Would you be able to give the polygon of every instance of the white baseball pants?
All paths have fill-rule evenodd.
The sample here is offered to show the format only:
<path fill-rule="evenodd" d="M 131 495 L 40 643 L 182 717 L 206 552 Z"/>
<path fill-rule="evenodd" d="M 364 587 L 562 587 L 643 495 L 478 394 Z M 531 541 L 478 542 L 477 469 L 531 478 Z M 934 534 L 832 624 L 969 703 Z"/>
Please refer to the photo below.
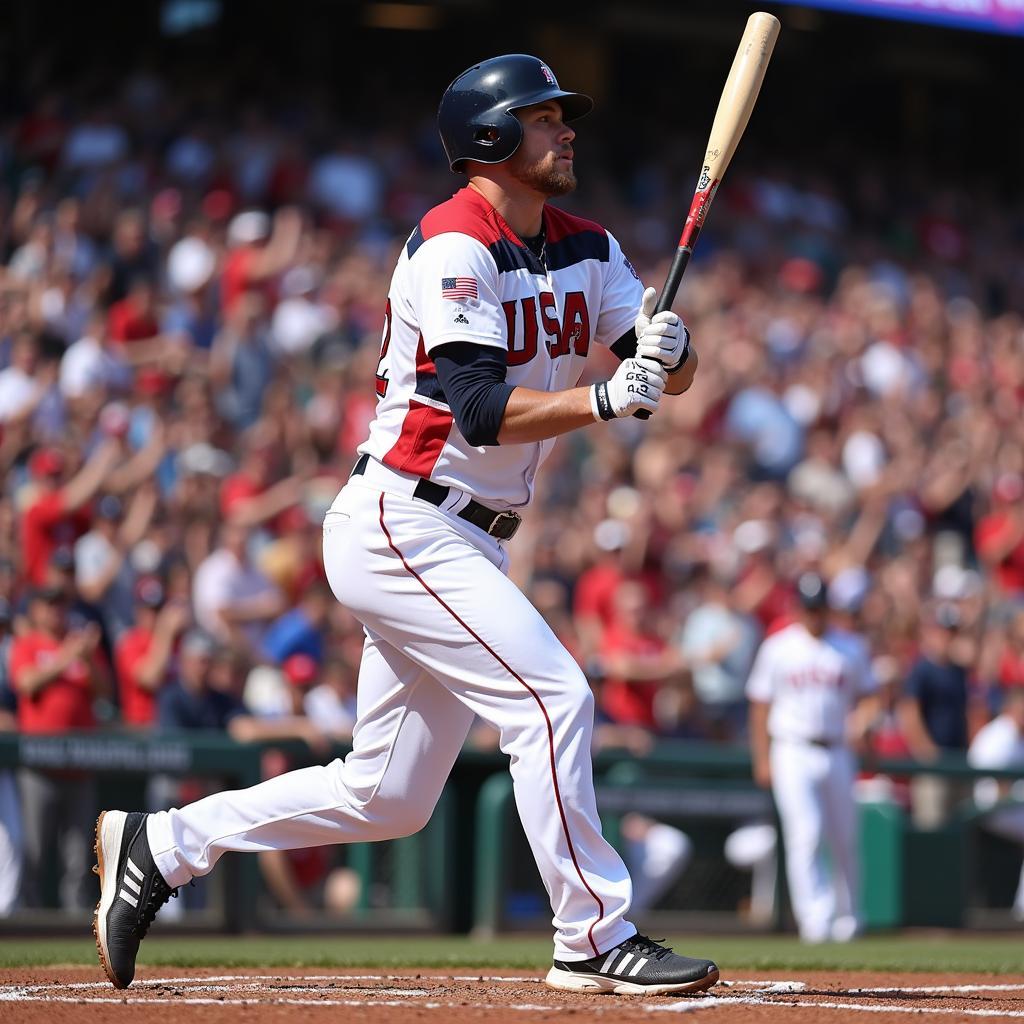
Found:
<path fill-rule="evenodd" d="M 851 938 L 859 926 L 858 911 L 859 885 L 859 862 L 857 852 L 856 806 L 853 794 L 855 760 L 852 752 L 844 747 L 823 747 L 804 742 L 773 739 L 770 750 L 772 788 L 783 834 L 787 878 L 793 910 L 801 938 L 809 942 Z M 831 874 L 825 869 L 824 854 L 826 845 L 831 856 Z"/>
<path fill-rule="evenodd" d="M 358 684 L 358 717 L 351 753 L 343 760 L 282 775 L 244 791 L 222 793 L 149 818 L 148 837 L 158 868 L 172 887 L 209 872 L 223 852 L 274 850 L 402 837 L 418 830 L 428 821 L 475 714 L 499 730 L 501 751 L 509 755 L 517 808 L 552 905 L 556 958 L 581 961 L 604 952 L 636 933 L 625 917 L 631 898 L 630 878 L 618 854 L 602 837 L 592 780 L 591 743 L 594 702 L 584 675 L 536 610 L 503 572 L 508 558 L 498 542 L 450 512 L 468 498 L 454 491 L 443 510 L 410 495 L 416 481 L 371 462 L 366 476 L 353 478 L 341 491 L 324 523 L 324 563 L 335 595 L 365 625 L 366 637 Z"/>
<path fill-rule="evenodd" d="M 1002 807 L 987 814 L 981 820 L 985 828 L 998 836 L 1020 843 L 1024 843 L 1024 805 Z M 1018 919 L 1024 918 L 1024 865 L 1023 863 L 1013 906 L 1013 910 Z"/>

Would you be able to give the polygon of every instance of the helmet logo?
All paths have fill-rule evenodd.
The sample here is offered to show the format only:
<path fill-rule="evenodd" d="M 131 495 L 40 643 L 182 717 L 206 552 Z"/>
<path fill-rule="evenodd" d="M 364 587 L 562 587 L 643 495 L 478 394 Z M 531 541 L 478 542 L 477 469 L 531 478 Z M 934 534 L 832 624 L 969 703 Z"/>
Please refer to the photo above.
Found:
<path fill-rule="evenodd" d="M 557 88 L 558 84 L 553 73 L 547 65 L 541 62 L 540 67 L 543 76 L 549 85 Z"/>

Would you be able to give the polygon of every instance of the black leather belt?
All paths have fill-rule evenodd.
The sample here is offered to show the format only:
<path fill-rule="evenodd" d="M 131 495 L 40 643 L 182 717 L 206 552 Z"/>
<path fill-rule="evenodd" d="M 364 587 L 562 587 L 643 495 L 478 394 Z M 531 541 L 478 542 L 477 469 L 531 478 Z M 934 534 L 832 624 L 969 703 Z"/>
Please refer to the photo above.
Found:
<path fill-rule="evenodd" d="M 521 518 L 517 513 L 509 511 L 497 512 L 472 499 L 462 508 L 456 514 L 497 539 L 508 540 L 514 536 L 521 524 Z M 413 492 L 414 497 L 440 507 L 449 496 L 450 488 L 420 477 Z M 364 475 L 370 456 L 364 453 L 360 456 L 352 470 L 351 476 Z"/>

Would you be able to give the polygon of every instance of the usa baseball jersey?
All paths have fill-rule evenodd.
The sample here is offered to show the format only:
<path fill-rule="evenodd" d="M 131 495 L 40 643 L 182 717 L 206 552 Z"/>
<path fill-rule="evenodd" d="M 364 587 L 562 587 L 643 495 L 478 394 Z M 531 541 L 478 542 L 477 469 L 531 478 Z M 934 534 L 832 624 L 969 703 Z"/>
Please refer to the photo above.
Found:
<path fill-rule="evenodd" d="M 760 648 L 747 683 L 746 692 L 749 699 L 771 704 L 768 721 L 768 733 L 773 739 L 808 740 L 838 743 L 844 740 L 846 716 L 859 698 L 878 688 L 865 656 L 853 656 L 849 645 L 839 642 L 828 632 L 821 638 L 814 636 L 798 621 L 768 637 Z"/>
<path fill-rule="evenodd" d="M 376 377 L 379 406 L 367 439 L 358 449 L 390 467 L 463 490 L 492 507 L 520 508 L 531 500 L 536 472 L 556 441 L 483 448 L 471 447 L 455 426 L 430 354 L 439 346 L 462 340 L 507 352 L 507 383 L 538 390 L 564 390 L 578 384 L 592 344 L 611 345 L 632 327 L 644 292 L 640 281 L 613 236 L 599 225 L 546 205 L 544 215 L 546 241 L 542 259 L 524 246 L 503 218 L 481 194 L 468 186 L 428 213 L 412 233 L 399 260 L 389 290 L 381 354 Z"/>

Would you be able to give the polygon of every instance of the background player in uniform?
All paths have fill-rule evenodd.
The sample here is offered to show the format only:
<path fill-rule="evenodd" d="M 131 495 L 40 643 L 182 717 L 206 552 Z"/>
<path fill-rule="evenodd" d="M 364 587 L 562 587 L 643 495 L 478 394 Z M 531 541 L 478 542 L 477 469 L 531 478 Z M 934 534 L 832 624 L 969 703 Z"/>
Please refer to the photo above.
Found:
<path fill-rule="evenodd" d="M 422 219 L 402 252 L 390 287 L 376 381 L 380 404 L 355 468 L 324 521 L 324 561 L 333 592 L 365 626 L 353 751 L 345 760 L 285 774 L 246 791 L 219 794 L 185 807 L 151 815 L 105 812 L 97 825 L 97 852 L 102 891 L 95 924 L 101 960 L 115 987 L 131 983 L 139 940 L 173 889 L 211 869 L 226 850 L 261 851 L 399 837 L 424 827 L 476 714 L 499 731 L 501 749 L 510 756 L 517 806 L 553 908 L 556 958 L 546 980 L 554 987 L 640 993 L 703 990 L 716 982 L 719 969 L 710 960 L 685 958 L 639 934 L 627 919 L 632 887 L 622 860 L 601 835 L 590 764 L 593 701 L 585 676 L 537 612 L 505 575 L 510 541 L 533 491 L 535 475 L 558 434 L 643 410 L 656 411 L 663 394 L 685 391 L 697 367 L 686 329 L 672 312 L 653 315 L 655 289 L 644 289 L 615 239 L 601 227 L 545 204 L 574 188 L 571 121 L 592 109 L 589 97 L 561 90 L 551 70 L 534 56 L 510 55 L 478 64 L 456 79 L 441 99 L 439 126 L 452 169 L 466 173 L 470 184 Z M 610 380 L 578 388 L 592 345 L 607 345 L 623 360 Z"/>
<path fill-rule="evenodd" d="M 771 786 L 782 828 L 790 896 L 801 939 L 808 942 L 847 941 L 859 932 L 856 807 L 853 794 L 856 760 L 851 744 L 859 741 L 874 715 L 875 682 L 865 653 L 829 628 L 826 584 L 817 574 L 806 573 L 797 581 L 802 613 L 797 621 L 765 639 L 757 655 L 745 690 L 751 703 L 750 729 L 755 778 L 762 786 Z M 824 852 L 827 844 L 832 862 L 831 879 L 826 869 Z"/>
<path fill-rule="evenodd" d="M 977 769 L 1024 769 L 1024 689 L 1016 687 L 1007 691 L 1001 713 L 979 730 L 972 741 L 967 755 L 969 764 Z M 986 778 L 978 780 L 974 788 L 974 799 L 978 809 L 987 811 L 980 819 L 984 828 L 999 836 L 1024 845 L 1024 782 Z M 1013 916 L 1019 921 L 1024 921 L 1024 866 L 1023 864 L 1012 908 Z"/>

